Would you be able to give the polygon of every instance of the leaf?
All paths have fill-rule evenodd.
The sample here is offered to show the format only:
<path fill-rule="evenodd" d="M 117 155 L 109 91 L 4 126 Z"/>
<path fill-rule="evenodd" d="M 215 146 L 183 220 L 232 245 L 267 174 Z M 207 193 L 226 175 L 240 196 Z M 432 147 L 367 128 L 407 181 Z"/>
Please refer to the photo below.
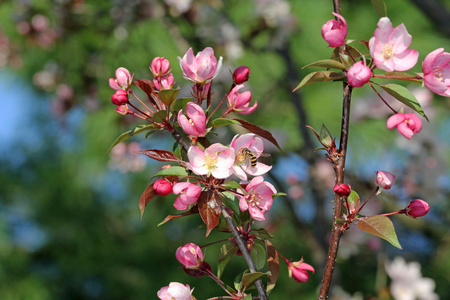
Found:
<path fill-rule="evenodd" d="M 233 119 L 237 121 L 241 124 L 241 126 L 253 133 L 264 138 L 269 141 L 276 146 L 279 150 L 283 152 L 283 151 L 278 144 L 276 140 L 269 131 L 263 129 L 247 121 L 240 119 Z"/>
<path fill-rule="evenodd" d="M 266 244 L 267 260 L 268 269 L 271 273 L 268 277 L 266 290 L 268 294 L 272 291 L 275 286 L 279 276 L 279 259 L 278 254 L 274 247 L 270 242 L 266 240 Z"/>
<path fill-rule="evenodd" d="M 347 44 L 345 46 L 345 54 L 352 58 L 356 60 L 358 57 L 362 57 L 363 56 L 361 52 L 352 46 Z M 331 54 L 331 59 L 339 61 L 341 61 L 342 56 L 341 58 L 340 48 L 338 47 L 336 47 L 333 51 L 332 56 Z"/>
<path fill-rule="evenodd" d="M 410 91 L 406 88 L 400 85 L 396 84 L 384 84 L 386 85 L 381 85 L 381 88 L 401 102 L 411 108 L 415 111 L 417 112 L 428 120 L 428 118 L 425 114 L 418 101 Z"/>
<path fill-rule="evenodd" d="M 406 72 L 403 72 L 398 71 L 394 72 L 386 72 L 381 75 L 385 76 L 394 77 L 393 79 L 409 82 L 418 83 L 420 84 L 424 81 L 421 79 L 417 79 L 416 76 L 410 74 Z M 398 78 L 394 78 L 396 77 L 400 77 Z"/>
<path fill-rule="evenodd" d="M 234 217 L 235 215 L 238 220 L 241 212 L 239 206 L 239 202 L 234 194 L 230 192 L 226 191 L 221 193 L 223 197 L 222 196 L 222 200 L 226 207 L 231 209 L 233 211 Z"/>
<path fill-rule="evenodd" d="M 133 82 L 133 84 L 139 88 L 147 94 L 149 98 L 151 98 L 153 93 L 154 93 L 154 86 L 152 81 L 147 79 L 135 79 Z"/>
<path fill-rule="evenodd" d="M 219 218 L 221 214 L 221 202 L 219 197 L 216 192 L 208 191 L 203 191 L 200 196 L 197 202 L 198 209 L 201 217 L 207 228 L 206 237 L 209 235 L 213 228 L 219 224 Z"/>
<path fill-rule="evenodd" d="M 139 151 L 135 151 L 135 153 L 142 154 L 147 156 L 153 159 L 164 162 L 180 162 L 185 163 L 179 159 L 176 155 L 169 151 L 157 149 L 149 149 L 147 150 Z"/>
<path fill-rule="evenodd" d="M 238 189 L 243 187 L 237 182 L 235 181 L 228 181 L 224 183 L 223 182 L 222 186 L 229 189 Z"/>
<path fill-rule="evenodd" d="M 191 207 L 189 211 L 180 214 L 174 215 L 168 215 L 163 221 L 158 224 L 158 226 L 162 225 L 171 220 L 174 219 L 182 217 L 191 215 L 199 213 L 197 205 L 195 205 Z"/>
<path fill-rule="evenodd" d="M 158 94 L 159 99 L 168 107 L 172 106 L 171 105 L 175 100 L 180 90 L 180 88 L 176 88 L 178 89 L 173 89 L 161 90 Z"/>
<path fill-rule="evenodd" d="M 390 243 L 397 248 L 402 249 L 397 237 L 394 226 L 392 222 L 389 218 L 385 216 L 377 215 L 378 216 L 374 216 L 364 219 L 360 219 L 357 225 L 359 229 L 384 239 Z"/>
<path fill-rule="evenodd" d="M 329 81 L 334 80 L 338 80 L 346 78 L 346 75 L 332 71 L 316 71 L 318 72 L 313 72 L 306 75 L 296 88 L 292 91 L 294 92 L 304 86 L 309 85 L 315 83 Z"/>
<path fill-rule="evenodd" d="M 162 170 L 153 176 L 154 177 L 162 177 L 171 175 L 175 175 L 181 177 L 187 176 L 188 174 L 185 168 L 178 166 L 173 166 Z"/>
<path fill-rule="evenodd" d="M 329 69 L 331 68 L 334 69 L 346 70 L 346 67 L 340 62 L 336 60 L 332 59 L 327 59 L 323 60 L 320 60 L 313 63 L 307 65 L 302 68 L 303 69 L 309 67 L 323 67 Z"/>
<path fill-rule="evenodd" d="M 380 18 L 385 17 L 387 17 L 387 9 L 384 0 L 371 0 L 371 2 L 375 10 Z"/>
<path fill-rule="evenodd" d="M 160 127 L 154 124 L 150 124 L 148 125 L 140 125 L 136 126 L 133 130 L 130 130 L 120 135 L 113 143 L 109 148 L 106 153 L 107 155 L 111 149 L 120 143 L 133 136 L 139 133 L 150 130 L 154 130 L 158 129 L 158 131 Z"/>
<path fill-rule="evenodd" d="M 154 114 L 153 113 L 152 120 L 157 123 L 162 123 L 166 120 L 167 116 L 167 111 L 165 110 L 159 110 L 159 111 Z"/>
<path fill-rule="evenodd" d="M 247 287 L 253 283 L 259 278 L 265 275 L 267 275 L 267 273 L 257 272 L 254 272 L 250 273 L 244 273 L 242 277 L 242 284 L 246 287 Z"/>
<path fill-rule="evenodd" d="M 139 203 L 139 207 L 141 214 L 141 220 L 143 215 L 143 214 L 148 203 L 157 195 L 153 188 L 153 183 L 149 185 L 148 185 L 144 192 L 143 193 L 140 197 Z"/>
<path fill-rule="evenodd" d="M 254 232 L 255 230 L 258 234 L 258 236 L 266 240 L 267 239 L 273 238 L 273 235 L 267 231 L 267 230 L 263 228 L 258 228 L 260 229 L 253 229 Z"/>
<path fill-rule="evenodd" d="M 230 242 L 225 244 L 220 248 L 219 255 L 217 273 L 218 278 L 220 278 L 226 266 L 230 260 L 232 256 L 236 254 L 238 248 L 237 247 L 236 243 L 232 243 Z"/>
<path fill-rule="evenodd" d="M 255 263 L 257 271 L 258 270 L 260 270 L 264 268 L 266 263 L 266 254 L 265 247 L 262 245 L 256 242 L 252 245 L 252 250 L 250 253 L 252 258 Z"/>
<path fill-rule="evenodd" d="M 179 98 L 174 101 L 170 107 L 170 111 L 174 113 L 178 114 L 179 110 L 182 109 L 184 110 L 186 107 L 187 103 L 191 101 L 193 99 L 191 98 Z"/>
<path fill-rule="evenodd" d="M 240 124 L 239 122 L 231 119 L 223 118 L 219 118 L 210 122 L 207 127 L 211 127 L 215 128 L 232 124 Z"/>

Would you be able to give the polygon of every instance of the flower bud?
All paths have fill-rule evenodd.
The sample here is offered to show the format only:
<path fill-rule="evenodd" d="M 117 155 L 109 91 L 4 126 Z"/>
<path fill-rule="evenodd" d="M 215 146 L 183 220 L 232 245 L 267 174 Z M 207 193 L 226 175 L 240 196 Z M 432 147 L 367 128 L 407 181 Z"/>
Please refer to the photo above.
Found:
<path fill-rule="evenodd" d="M 153 188 L 157 195 L 166 196 L 172 193 L 172 183 L 165 179 L 159 179 L 153 184 Z"/>
<path fill-rule="evenodd" d="M 118 90 L 112 95 L 111 100 L 115 105 L 120 106 L 128 103 L 128 92 L 124 90 Z"/>
<path fill-rule="evenodd" d="M 118 106 L 116 109 L 116 112 L 122 115 L 133 114 L 133 112 L 129 109 L 127 104 L 123 104 L 125 105 Z"/>
<path fill-rule="evenodd" d="M 347 35 L 348 27 L 347 29 L 347 24 L 344 18 L 340 15 L 336 13 L 332 13 L 337 17 L 339 21 L 335 20 L 330 20 L 322 26 L 321 32 L 324 39 L 326 40 L 330 47 L 337 47 L 341 46 L 345 44 L 345 39 Z"/>
<path fill-rule="evenodd" d="M 333 189 L 333 191 L 337 194 L 342 197 L 347 197 L 349 196 L 351 192 L 351 188 L 348 185 L 344 184 L 337 184 Z"/>
<path fill-rule="evenodd" d="M 184 285 L 180 283 L 176 282 L 171 282 L 169 285 L 162 288 L 158 291 L 157 296 L 162 300 L 189 300 L 196 299 L 190 294 L 192 294 L 192 290 L 191 290 L 189 285 L 188 284 Z"/>
<path fill-rule="evenodd" d="M 233 79 L 233 82 L 236 84 L 241 84 L 247 81 L 248 81 L 250 73 L 251 73 L 249 68 L 245 66 L 241 66 L 237 68 L 236 68 L 232 75 Z"/>
<path fill-rule="evenodd" d="M 191 243 L 190 243 L 178 248 L 176 252 L 176 257 L 177 259 L 185 268 L 190 269 L 196 269 L 200 268 L 203 262 L 203 254 L 199 246 L 195 244 Z"/>
<path fill-rule="evenodd" d="M 427 214 L 430 208 L 428 203 L 423 200 L 419 199 L 412 200 L 414 201 L 409 202 L 405 209 L 405 214 L 408 216 L 415 218 L 423 216 Z"/>
<path fill-rule="evenodd" d="M 163 76 L 167 74 L 170 68 L 170 63 L 166 58 L 162 57 L 155 57 L 152 61 L 151 65 L 150 67 L 151 71 L 155 77 Z"/>
<path fill-rule="evenodd" d="M 377 177 L 376 180 L 377 185 L 384 189 L 389 190 L 393 184 L 395 177 L 394 175 L 388 172 L 382 171 L 377 171 L 376 176 Z"/>
<path fill-rule="evenodd" d="M 357 62 L 348 70 L 347 75 L 347 79 L 349 84 L 354 87 L 361 87 L 369 81 L 372 75 L 372 72 L 370 68 L 366 66 L 365 65 L 363 61 L 358 61 L 360 62 Z"/>
<path fill-rule="evenodd" d="M 314 274 L 315 270 L 312 266 L 308 264 L 303 262 L 303 259 L 297 262 L 290 262 L 289 260 L 285 259 L 285 260 L 288 265 L 288 267 L 289 277 L 293 278 L 297 282 L 306 282 L 310 279 L 310 275 L 306 271 L 310 271 Z"/>

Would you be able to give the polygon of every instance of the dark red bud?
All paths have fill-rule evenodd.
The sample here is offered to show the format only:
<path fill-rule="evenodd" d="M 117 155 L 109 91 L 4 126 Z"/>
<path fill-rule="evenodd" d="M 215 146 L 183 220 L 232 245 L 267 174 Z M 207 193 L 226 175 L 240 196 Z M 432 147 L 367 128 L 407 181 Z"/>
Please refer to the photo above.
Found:
<path fill-rule="evenodd" d="M 120 106 L 125 104 L 128 103 L 128 92 L 124 90 L 118 90 L 112 95 L 111 100 L 115 105 Z"/>
<path fill-rule="evenodd" d="M 344 184 L 337 184 L 339 185 L 335 185 L 335 188 L 334 186 L 333 191 L 337 194 L 342 197 L 347 197 L 349 196 L 351 192 L 351 188 L 348 185 Z"/>
<path fill-rule="evenodd" d="M 237 84 L 241 84 L 247 81 L 248 81 L 250 73 L 251 73 L 249 68 L 245 66 L 241 66 L 237 68 L 236 68 L 232 75 L 234 83 Z"/>

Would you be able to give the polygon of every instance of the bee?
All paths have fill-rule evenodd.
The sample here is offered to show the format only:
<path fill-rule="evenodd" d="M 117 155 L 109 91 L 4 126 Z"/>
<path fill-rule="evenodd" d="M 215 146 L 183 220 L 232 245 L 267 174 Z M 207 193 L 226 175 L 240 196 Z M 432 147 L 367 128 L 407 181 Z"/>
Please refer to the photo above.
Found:
<path fill-rule="evenodd" d="M 241 148 L 238 154 L 238 161 L 241 162 L 247 161 L 251 166 L 251 167 L 255 167 L 257 163 L 257 158 L 253 153 L 252 151 L 247 148 Z"/>

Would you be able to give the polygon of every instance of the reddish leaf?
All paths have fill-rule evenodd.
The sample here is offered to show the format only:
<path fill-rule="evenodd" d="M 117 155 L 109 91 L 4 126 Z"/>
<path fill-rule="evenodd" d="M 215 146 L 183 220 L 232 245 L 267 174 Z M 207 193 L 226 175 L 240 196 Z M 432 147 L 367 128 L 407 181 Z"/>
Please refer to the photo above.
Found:
<path fill-rule="evenodd" d="M 278 144 L 276 140 L 269 131 L 263 129 L 247 121 L 240 119 L 234 119 L 232 120 L 238 121 L 241 125 L 243 127 L 253 133 L 264 138 L 274 144 L 279 150 L 283 152 L 283 151 Z"/>
<path fill-rule="evenodd" d="M 270 242 L 266 240 L 266 246 L 267 260 L 268 270 L 270 271 L 271 275 L 268 276 L 267 288 L 266 289 L 267 293 L 271 293 L 270 292 L 275 286 L 279 276 L 279 259 L 278 254 L 274 247 Z"/>
<path fill-rule="evenodd" d="M 135 151 L 135 153 L 142 154 L 143 154 L 151 158 L 159 161 L 168 162 L 182 162 L 176 155 L 169 151 L 156 149 L 149 149 L 147 150 L 139 151 Z"/>
<path fill-rule="evenodd" d="M 134 79 L 133 84 L 145 92 L 151 100 L 154 89 L 154 86 L 152 81 L 147 79 Z"/>
<path fill-rule="evenodd" d="M 369 233 L 384 239 L 390 243 L 397 248 L 402 249 L 397 237 L 394 226 L 392 222 L 388 217 L 381 215 L 373 216 L 364 219 L 360 219 L 357 224 L 358 228 Z"/>
<path fill-rule="evenodd" d="M 139 208 L 141 212 L 141 220 L 145 209 L 147 205 L 150 201 L 152 199 L 157 195 L 153 188 L 153 183 L 147 186 L 147 187 L 141 196 L 139 202 Z"/>
<path fill-rule="evenodd" d="M 182 217 L 191 215 L 199 213 L 197 205 L 194 205 L 189 211 L 176 215 L 168 215 L 162 222 L 158 224 L 158 226 L 162 225 L 167 222 L 173 219 L 179 218 Z"/>
<path fill-rule="evenodd" d="M 201 193 L 201 194 L 197 202 L 198 209 L 201 217 L 207 227 L 206 237 L 209 235 L 213 228 L 219 224 L 219 218 L 221 214 L 221 206 L 222 204 L 219 197 L 216 192 L 209 191 L 205 191 Z"/>

